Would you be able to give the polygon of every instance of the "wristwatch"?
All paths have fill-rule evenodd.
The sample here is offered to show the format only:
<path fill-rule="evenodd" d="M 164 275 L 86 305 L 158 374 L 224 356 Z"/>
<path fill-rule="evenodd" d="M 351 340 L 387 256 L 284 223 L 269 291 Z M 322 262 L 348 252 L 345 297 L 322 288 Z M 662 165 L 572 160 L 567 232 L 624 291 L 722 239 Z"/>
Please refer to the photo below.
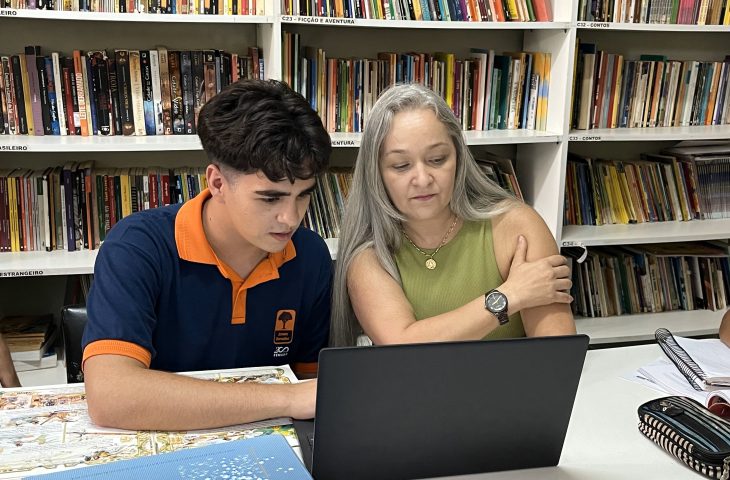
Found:
<path fill-rule="evenodd" d="M 504 325 L 509 322 L 508 309 L 508 299 L 504 294 L 496 289 L 492 289 L 485 294 L 485 309 L 495 315 L 500 325 Z"/>

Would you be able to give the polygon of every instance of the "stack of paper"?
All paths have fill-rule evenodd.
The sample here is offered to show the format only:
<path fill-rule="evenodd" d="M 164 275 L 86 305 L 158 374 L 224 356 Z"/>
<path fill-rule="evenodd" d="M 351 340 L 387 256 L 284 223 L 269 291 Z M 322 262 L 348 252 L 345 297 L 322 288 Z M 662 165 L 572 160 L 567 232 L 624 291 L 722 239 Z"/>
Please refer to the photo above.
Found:
<path fill-rule="evenodd" d="M 724 388 L 703 383 L 700 390 L 696 389 L 692 384 L 665 355 L 655 361 L 638 369 L 629 379 L 643 384 L 671 395 L 679 395 L 692 398 L 701 403 L 706 404 L 711 396 L 722 396 L 730 403 L 730 388 Z M 717 339 L 698 340 L 674 336 L 674 339 L 704 373 L 708 379 L 722 379 L 730 376 L 730 349 Z"/>

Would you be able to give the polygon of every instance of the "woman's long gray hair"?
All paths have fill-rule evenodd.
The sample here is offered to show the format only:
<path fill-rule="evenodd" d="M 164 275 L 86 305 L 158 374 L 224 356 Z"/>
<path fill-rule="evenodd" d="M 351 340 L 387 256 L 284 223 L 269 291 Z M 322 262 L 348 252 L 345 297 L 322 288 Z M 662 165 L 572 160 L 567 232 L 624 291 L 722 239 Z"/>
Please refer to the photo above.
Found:
<path fill-rule="evenodd" d="M 357 337 L 363 332 L 353 312 L 347 288 L 347 273 L 354 258 L 367 248 L 373 248 L 382 267 L 400 284 L 400 278 L 393 255 L 401 245 L 401 223 L 404 219 L 388 197 L 380 172 L 379 162 L 382 145 L 390 130 L 393 118 L 399 112 L 421 109 L 431 109 L 446 128 L 455 146 L 457 161 L 454 189 L 450 205 L 452 211 L 464 220 L 484 220 L 504 211 L 517 200 L 485 176 L 477 165 L 465 143 L 460 124 L 443 99 L 426 87 L 417 84 L 395 85 L 384 92 L 373 106 L 366 122 L 354 170 L 352 185 L 348 198 L 340 233 L 334 282 L 330 342 L 331 346 L 355 345 Z"/>

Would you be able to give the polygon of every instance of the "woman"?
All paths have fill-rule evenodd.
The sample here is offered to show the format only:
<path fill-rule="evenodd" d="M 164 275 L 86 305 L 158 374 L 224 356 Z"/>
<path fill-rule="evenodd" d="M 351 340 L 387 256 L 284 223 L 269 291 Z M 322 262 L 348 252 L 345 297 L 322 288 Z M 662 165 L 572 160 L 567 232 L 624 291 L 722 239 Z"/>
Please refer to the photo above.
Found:
<path fill-rule="evenodd" d="M 398 85 L 383 93 L 370 112 L 362 139 L 340 237 L 333 300 L 331 345 L 352 345 L 363 331 L 376 344 L 403 343 L 567 334 L 576 332 L 569 306 L 570 272 L 541 216 L 486 178 L 475 162 L 465 144 L 459 123 L 443 100 L 431 90 L 419 85 Z"/>

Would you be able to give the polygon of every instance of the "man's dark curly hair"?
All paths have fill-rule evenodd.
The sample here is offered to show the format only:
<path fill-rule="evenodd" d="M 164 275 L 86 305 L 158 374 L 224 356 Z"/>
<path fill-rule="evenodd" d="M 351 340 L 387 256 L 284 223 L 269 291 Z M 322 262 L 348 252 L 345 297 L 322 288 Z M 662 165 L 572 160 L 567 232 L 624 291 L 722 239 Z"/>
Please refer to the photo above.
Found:
<path fill-rule="evenodd" d="M 331 152 L 331 141 L 318 116 L 305 99 L 284 83 L 273 80 L 241 80 L 228 86 L 204 105 L 199 114 L 198 135 L 210 161 L 219 166 L 223 165 L 242 173 L 253 173 L 260 170 L 272 181 L 307 179 L 314 177 L 326 170 Z"/>

